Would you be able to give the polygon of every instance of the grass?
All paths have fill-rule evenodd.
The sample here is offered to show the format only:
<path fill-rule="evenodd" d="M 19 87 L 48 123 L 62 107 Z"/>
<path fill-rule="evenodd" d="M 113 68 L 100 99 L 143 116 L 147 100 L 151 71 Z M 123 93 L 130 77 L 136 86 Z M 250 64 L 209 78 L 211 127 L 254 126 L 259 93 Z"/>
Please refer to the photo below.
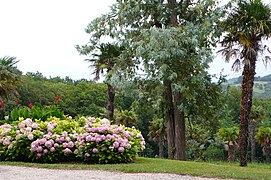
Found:
<path fill-rule="evenodd" d="M 201 162 L 181 161 L 161 159 L 147 158 L 138 158 L 134 163 L 124 164 L 114 164 L 98 165 L 82 164 L 78 163 L 68 164 L 42 164 L 34 163 L 12 162 L 0 162 L 0 165 L 32 166 L 37 167 L 45 168 L 70 169 L 94 169 L 103 170 L 118 171 L 132 173 L 148 172 L 151 173 L 172 173 L 176 174 L 197 176 L 208 177 L 226 178 L 245 179 L 271 179 L 271 165 L 265 164 L 255 164 L 257 163 L 250 164 L 246 167 L 240 167 L 238 163 L 231 163 L 221 162 L 211 163 Z"/>

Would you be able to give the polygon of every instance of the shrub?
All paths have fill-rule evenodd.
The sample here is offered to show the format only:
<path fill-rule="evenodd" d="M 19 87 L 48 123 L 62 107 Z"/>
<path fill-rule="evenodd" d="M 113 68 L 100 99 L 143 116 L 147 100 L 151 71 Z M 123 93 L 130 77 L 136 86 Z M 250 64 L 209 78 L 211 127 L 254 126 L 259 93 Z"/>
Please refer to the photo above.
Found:
<path fill-rule="evenodd" d="M 13 109 L 10 114 L 11 114 L 10 120 L 13 121 L 19 120 L 18 119 L 19 117 L 35 119 L 39 119 L 45 121 L 49 118 L 53 116 L 53 117 L 57 117 L 62 119 L 66 116 L 64 116 L 64 112 L 59 109 L 58 108 L 56 105 L 48 106 L 39 106 L 35 105 L 33 106 L 31 102 L 29 105 L 29 107 L 23 106 L 16 108 Z"/>
<path fill-rule="evenodd" d="M 59 118 L 52 117 L 47 119 L 47 121 L 33 120 L 29 118 L 25 119 L 19 119 L 19 123 L 0 125 L 0 160 L 19 161 L 27 161 L 45 163 L 68 161 L 83 161 L 89 163 L 125 163 L 133 161 L 135 158 L 137 153 L 142 151 L 145 147 L 145 142 L 140 132 L 134 128 L 130 128 L 120 125 L 111 125 L 109 120 L 91 117 L 82 117 L 77 120 L 71 119 L 60 120 Z"/>
<path fill-rule="evenodd" d="M 225 159 L 225 150 L 223 146 L 218 144 L 212 144 L 206 149 L 207 150 L 203 152 L 204 159 L 207 161 L 224 161 Z"/>

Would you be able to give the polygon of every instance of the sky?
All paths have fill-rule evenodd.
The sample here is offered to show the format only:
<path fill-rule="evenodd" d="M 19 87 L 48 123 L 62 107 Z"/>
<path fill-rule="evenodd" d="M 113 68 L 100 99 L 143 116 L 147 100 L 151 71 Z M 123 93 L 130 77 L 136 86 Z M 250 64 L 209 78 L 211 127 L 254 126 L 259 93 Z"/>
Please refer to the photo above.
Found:
<path fill-rule="evenodd" d="M 87 43 L 89 39 L 88 35 L 84 30 L 93 19 L 109 11 L 109 6 L 116 0 L 22 0 L 1 0 L 0 5 L 1 9 L 0 14 L 0 21 L 1 25 L 0 32 L 0 57 L 7 56 L 15 56 L 20 62 L 16 65 L 23 73 L 30 72 L 39 72 L 48 77 L 55 77 L 57 76 L 64 77 L 68 76 L 75 80 L 82 79 L 92 79 L 93 77 L 88 63 L 83 60 L 87 57 L 80 56 L 74 45 L 82 45 Z M 231 71 L 231 63 L 225 63 L 223 59 L 218 56 L 210 66 L 209 72 L 212 74 L 219 74 L 223 70 L 222 74 L 232 77 L 237 77 L 242 74 Z M 257 65 L 257 76 L 263 76 L 271 73 L 271 66 L 264 67 L 260 61 Z"/>

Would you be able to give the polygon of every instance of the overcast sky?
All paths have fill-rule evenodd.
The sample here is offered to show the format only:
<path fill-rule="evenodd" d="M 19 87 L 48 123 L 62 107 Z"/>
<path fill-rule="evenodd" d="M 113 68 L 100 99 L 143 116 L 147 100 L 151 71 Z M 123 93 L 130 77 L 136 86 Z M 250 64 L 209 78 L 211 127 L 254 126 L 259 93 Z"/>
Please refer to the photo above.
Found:
<path fill-rule="evenodd" d="M 91 79 L 91 71 L 88 67 L 88 63 L 84 61 L 85 57 L 79 55 L 75 48 L 75 45 L 81 45 L 88 42 L 89 36 L 84 31 L 88 24 L 93 19 L 104 13 L 109 11 L 109 6 L 116 0 L 1 0 L 0 5 L 1 9 L 0 14 L 0 21 L 1 25 L 0 32 L 0 57 L 6 56 L 15 56 L 19 60 L 18 67 L 22 72 L 40 72 L 47 77 L 53 77 L 58 76 L 63 77 L 68 76 L 74 79 L 80 79 L 82 78 Z M 230 70 L 231 64 L 227 64 L 220 58 L 216 58 L 214 62 L 210 66 L 210 74 L 219 74 L 223 68 L 223 74 L 232 77 L 240 76 L 240 73 L 236 73 Z M 263 76 L 271 73 L 271 66 L 265 68 L 260 61 L 258 64 L 257 75 Z"/>

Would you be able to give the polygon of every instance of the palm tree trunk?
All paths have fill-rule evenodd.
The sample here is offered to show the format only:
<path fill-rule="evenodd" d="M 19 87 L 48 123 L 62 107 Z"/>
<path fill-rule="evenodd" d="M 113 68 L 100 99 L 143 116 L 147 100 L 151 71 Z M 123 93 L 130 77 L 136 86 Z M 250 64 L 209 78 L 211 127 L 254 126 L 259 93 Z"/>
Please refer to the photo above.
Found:
<path fill-rule="evenodd" d="M 178 160 L 186 160 L 186 144 L 185 129 L 185 125 L 184 112 L 181 112 L 178 107 L 182 99 L 180 93 L 175 91 L 174 94 L 174 111 L 175 137 L 175 149 L 176 147 L 175 155 L 175 159 Z"/>
<path fill-rule="evenodd" d="M 251 118 L 249 125 L 249 134 L 250 138 L 251 150 L 251 161 L 254 162 L 255 162 L 255 158 L 256 146 L 255 134 L 257 133 L 255 133 L 256 129 L 256 122 L 252 119 Z"/>
<path fill-rule="evenodd" d="M 173 159 L 174 157 L 174 137 L 175 133 L 174 124 L 174 111 L 172 99 L 172 95 L 171 82 L 168 80 L 164 80 L 164 92 L 165 110 L 165 119 L 167 123 L 167 135 L 168 153 L 168 157 L 169 159 Z"/>
<path fill-rule="evenodd" d="M 241 98 L 240 115 L 240 133 L 239 138 L 240 158 L 240 166 L 247 166 L 248 143 L 248 127 L 252 103 L 253 87 L 254 83 L 254 79 L 256 62 L 256 54 L 255 56 L 250 58 L 250 64 L 246 64 L 244 67 L 243 71 L 242 92 Z"/>
<path fill-rule="evenodd" d="M 270 143 L 266 143 L 265 150 L 266 158 L 266 162 L 269 163 L 271 162 L 270 159 L 271 152 Z"/>
<path fill-rule="evenodd" d="M 108 104 L 107 108 L 108 112 L 108 118 L 109 120 L 113 120 L 114 113 L 115 99 L 115 89 L 112 85 L 108 84 L 107 83 L 108 91 Z"/>
<path fill-rule="evenodd" d="M 164 135 L 161 135 L 159 138 L 158 144 L 159 148 L 159 156 L 160 158 L 164 158 Z"/>
<path fill-rule="evenodd" d="M 236 145 L 232 144 L 227 146 L 229 147 L 228 151 L 228 161 L 230 162 L 234 162 L 235 160 L 235 146 Z"/>

